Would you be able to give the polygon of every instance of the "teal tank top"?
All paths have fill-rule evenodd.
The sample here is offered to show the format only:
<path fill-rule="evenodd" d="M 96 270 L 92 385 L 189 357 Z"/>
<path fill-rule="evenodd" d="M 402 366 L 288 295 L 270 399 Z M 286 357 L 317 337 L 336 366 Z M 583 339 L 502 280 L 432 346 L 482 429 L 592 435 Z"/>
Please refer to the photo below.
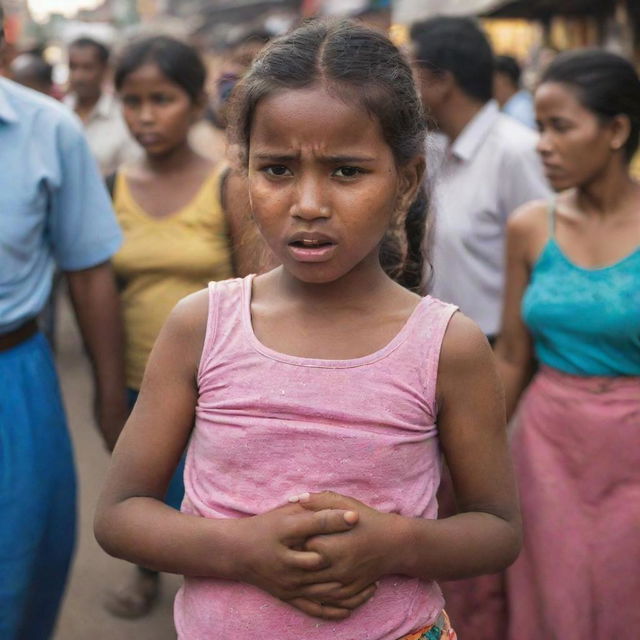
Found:
<path fill-rule="evenodd" d="M 532 335 L 536 357 L 540 363 L 570 374 L 581 376 L 640 376 L 640 247 L 620 261 L 606 267 L 589 269 L 577 266 L 567 258 L 558 245 L 555 236 L 555 203 L 551 203 L 549 212 L 550 238 L 534 266 L 522 303 L 522 316 Z"/>

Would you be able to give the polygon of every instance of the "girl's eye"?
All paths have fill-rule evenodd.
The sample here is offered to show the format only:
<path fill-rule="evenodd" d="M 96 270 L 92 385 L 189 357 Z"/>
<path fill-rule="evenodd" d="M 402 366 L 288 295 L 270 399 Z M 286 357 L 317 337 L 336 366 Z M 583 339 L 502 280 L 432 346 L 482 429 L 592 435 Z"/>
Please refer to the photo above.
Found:
<path fill-rule="evenodd" d="M 129 95 L 124 95 L 121 100 L 122 104 L 128 107 L 134 107 L 138 105 L 140 101 L 138 97 Z"/>
<path fill-rule="evenodd" d="M 153 101 L 157 104 L 166 104 L 172 101 L 172 98 L 166 94 L 155 94 L 157 95 L 153 96 Z"/>
<path fill-rule="evenodd" d="M 569 131 L 572 127 L 572 125 L 568 120 L 554 119 L 551 123 L 552 128 L 559 133 L 563 133 Z"/>
<path fill-rule="evenodd" d="M 261 170 L 269 176 L 278 177 L 282 177 L 290 175 L 290 171 L 286 166 L 282 165 L 270 165 Z"/>
<path fill-rule="evenodd" d="M 362 172 L 360 168 L 349 166 L 343 166 L 345 167 L 340 167 L 334 171 L 334 176 L 342 178 L 353 178 L 361 174 Z"/>

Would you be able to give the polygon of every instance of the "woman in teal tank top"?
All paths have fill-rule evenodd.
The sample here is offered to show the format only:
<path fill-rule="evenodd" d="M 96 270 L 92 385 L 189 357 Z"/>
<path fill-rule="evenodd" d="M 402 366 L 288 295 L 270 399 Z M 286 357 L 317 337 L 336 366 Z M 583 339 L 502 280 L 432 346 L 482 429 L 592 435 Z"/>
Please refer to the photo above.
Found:
<path fill-rule="evenodd" d="M 536 110 L 541 134 L 538 149 L 558 198 L 550 203 L 530 203 L 513 215 L 508 228 L 507 282 L 502 334 L 496 348 L 510 416 L 519 406 L 512 445 L 520 487 L 524 528 L 524 547 L 520 558 L 507 573 L 509 609 L 509 640 L 609 638 L 629 637 L 640 630 L 640 318 L 640 186 L 631 179 L 628 165 L 637 148 L 640 131 L 640 80 L 630 64 L 618 56 L 600 51 L 581 51 L 560 55 L 546 72 L 536 93 Z"/>

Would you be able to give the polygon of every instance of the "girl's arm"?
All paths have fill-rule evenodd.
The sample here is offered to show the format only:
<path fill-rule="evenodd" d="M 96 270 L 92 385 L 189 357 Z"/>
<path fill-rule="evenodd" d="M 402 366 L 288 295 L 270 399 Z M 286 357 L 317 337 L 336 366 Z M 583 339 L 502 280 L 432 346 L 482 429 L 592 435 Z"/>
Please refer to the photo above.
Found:
<path fill-rule="evenodd" d="M 192 427 L 197 396 L 195 382 L 196 366 L 203 343 L 208 301 L 205 292 L 201 292 L 178 304 L 165 324 L 150 356 L 139 397 L 115 448 L 107 478 L 98 504 L 95 522 L 95 533 L 98 541 L 109 553 L 155 569 L 196 574 L 200 571 L 229 571 L 228 567 L 206 565 L 218 554 L 202 553 L 212 545 L 210 537 L 219 535 L 215 523 L 182 515 L 164 504 L 162 500 L 170 479 L 186 446 Z"/>
<path fill-rule="evenodd" d="M 508 448 L 503 391 L 493 354 L 483 334 L 472 321 L 458 313 L 451 320 L 443 342 L 438 373 L 437 393 L 439 410 L 438 423 L 441 444 L 450 473 L 459 514 L 437 521 L 412 520 L 404 532 L 402 525 L 400 530 L 403 537 L 408 536 L 407 556 L 399 558 L 401 567 L 411 575 L 441 580 L 454 579 L 500 571 L 513 562 L 519 553 L 521 542 L 520 518 L 516 486 Z"/>
<path fill-rule="evenodd" d="M 443 342 L 438 375 L 438 423 L 442 447 L 450 470 L 459 510 L 457 515 L 440 520 L 428 520 L 378 512 L 352 499 L 328 493 L 304 496 L 300 502 L 309 509 L 341 508 L 352 509 L 360 515 L 359 525 L 348 533 L 337 536 L 322 536 L 310 541 L 306 547 L 327 556 L 331 562 L 331 568 L 314 574 L 315 582 L 335 581 L 345 585 L 323 598 L 343 597 L 386 574 L 403 574 L 427 580 L 448 580 L 495 572 L 505 568 L 516 558 L 520 548 L 520 520 L 516 489 L 507 443 L 503 394 L 493 354 L 484 336 L 475 324 L 461 314 L 454 314 Z"/>
<path fill-rule="evenodd" d="M 197 398 L 196 373 L 203 345 L 208 309 L 208 291 L 202 291 L 183 300 L 172 313 L 160 334 L 149 359 L 139 398 L 116 446 L 104 488 L 98 504 L 95 521 L 95 535 L 101 545 L 110 554 L 153 569 L 193 576 L 225 578 L 247 582 L 263 589 L 311 615 L 337 619 L 343 618 L 372 595 L 374 589 L 366 589 L 332 608 L 305 599 L 301 586 L 309 570 L 327 566 L 324 558 L 316 552 L 299 551 L 309 536 L 347 531 L 357 522 L 357 515 L 340 510 L 310 512 L 297 505 L 290 504 L 268 513 L 249 518 L 229 519 L 210 519 L 183 514 L 165 505 L 163 499 L 171 477 L 187 444 L 192 429 Z"/>
<path fill-rule="evenodd" d="M 542 235 L 537 228 L 541 219 L 541 206 L 537 203 L 523 207 L 510 218 L 507 225 L 506 258 L 506 278 L 501 331 L 495 347 L 498 369 L 505 391 L 507 419 L 510 420 L 516 409 L 520 397 L 529 382 L 534 371 L 534 361 L 531 337 L 521 315 L 521 306 L 524 293 L 529 283 L 533 250 L 537 256 L 536 246 L 540 244 L 538 237 Z"/>

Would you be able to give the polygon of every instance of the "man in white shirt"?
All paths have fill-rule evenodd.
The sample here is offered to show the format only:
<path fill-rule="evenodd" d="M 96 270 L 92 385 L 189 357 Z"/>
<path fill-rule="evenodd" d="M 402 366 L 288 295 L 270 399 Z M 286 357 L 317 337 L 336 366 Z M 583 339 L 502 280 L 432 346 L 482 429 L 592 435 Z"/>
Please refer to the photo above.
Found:
<path fill-rule="evenodd" d="M 504 240 L 507 217 L 518 207 L 529 200 L 547 198 L 550 194 L 536 150 L 537 134 L 500 112 L 497 103 L 492 100 L 493 82 L 493 54 L 487 38 L 472 19 L 453 17 L 438 17 L 413 25 L 411 32 L 413 52 L 418 70 L 423 101 L 434 132 L 429 136 L 427 162 L 435 220 L 431 258 L 433 269 L 432 295 L 457 305 L 476 322 L 492 341 L 499 331 L 504 280 Z"/>
<path fill-rule="evenodd" d="M 73 41 L 69 47 L 69 77 L 70 93 L 65 97 L 64 101 L 82 121 L 89 146 L 99 165 L 102 174 L 106 176 L 114 172 L 122 163 L 139 155 L 142 152 L 131 136 L 122 117 L 120 106 L 113 95 L 103 90 L 108 69 L 109 51 L 103 44 L 91 38 L 84 37 Z"/>

